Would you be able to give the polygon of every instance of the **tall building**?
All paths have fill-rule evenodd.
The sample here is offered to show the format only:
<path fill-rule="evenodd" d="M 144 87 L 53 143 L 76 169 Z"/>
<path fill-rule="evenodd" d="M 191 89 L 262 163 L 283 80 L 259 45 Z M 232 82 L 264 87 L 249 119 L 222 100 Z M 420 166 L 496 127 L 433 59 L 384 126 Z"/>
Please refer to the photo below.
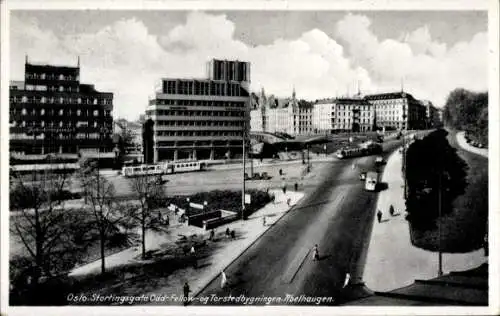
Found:
<path fill-rule="evenodd" d="M 339 98 L 335 100 L 335 109 L 333 123 L 333 130 L 338 131 L 365 132 L 374 130 L 375 122 L 375 109 L 368 101 L 360 97 L 358 98 Z"/>
<path fill-rule="evenodd" d="M 24 82 L 11 82 L 9 91 L 10 111 L 9 119 L 10 127 L 10 152 L 19 155 L 42 155 L 50 153 L 73 154 L 84 152 L 111 152 L 113 148 L 111 136 L 113 129 L 113 93 L 97 91 L 93 85 L 80 83 L 80 64 L 76 67 L 33 64 L 26 59 L 25 68 Z"/>
<path fill-rule="evenodd" d="M 313 105 L 312 114 L 312 127 L 314 133 L 326 134 L 326 133 L 330 134 L 332 131 L 335 118 L 335 112 L 336 104 L 334 99 L 325 99 L 317 102 Z"/>
<path fill-rule="evenodd" d="M 375 123 L 378 128 L 384 127 L 387 129 L 420 129 L 425 127 L 425 107 L 410 94 L 402 91 L 400 92 L 376 94 L 365 96 L 365 99 L 375 106 Z"/>
<path fill-rule="evenodd" d="M 274 133 L 279 132 L 293 135 L 310 134 L 313 132 L 312 115 L 312 106 L 305 106 L 300 104 L 296 98 L 295 88 L 291 98 L 284 99 L 266 98 L 262 91 L 257 108 L 251 110 L 250 116 L 252 121 L 251 123 L 252 131 L 261 131 Z"/>
<path fill-rule="evenodd" d="M 153 145 L 153 162 L 168 160 L 191 159 L 223 159 L 229 157 L 242 156 L 242 137 L 249 129 L 250 94 L 249 90 L 250 78 L 250 63 L 246 62 L 221 60 L 214 59 L 207 63 L 208 78 L 190 79 L 167 78 L 161 79 L 161 87 L 150 101 L 145 114 L 153 123 L 152 133 Z M 150 139 L 149 135 L 144 135 L 145 139 Z"/>

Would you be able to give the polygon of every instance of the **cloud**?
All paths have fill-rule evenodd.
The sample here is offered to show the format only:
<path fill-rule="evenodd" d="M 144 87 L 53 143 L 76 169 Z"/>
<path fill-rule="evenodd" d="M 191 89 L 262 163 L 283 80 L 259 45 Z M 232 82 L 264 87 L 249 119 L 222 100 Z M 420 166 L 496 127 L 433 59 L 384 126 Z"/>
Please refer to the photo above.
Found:
<path fill-rule="evenodd" d="M 469 41 L 459 42 L 448 48 L 446 44 L 433 40 L 428 26 L 424 26 L 404 35 L 402 40 L 387 39 L 379 40 L 370 29 L 370 22 L 367 16 L 348 14 L 336 24 L 336 35 L 346 46 L 349 57 L 355 62 L 369 71 L 370 76 L 376 82 L 379 89 L 392 86 L 394 91 L 399 85 L 400 79 L 405 81 L 405 89 L 412 93 L 418 98 L 431 99 L 437 106 L 442 106 L 448 93 L 455 88 L 460 87 L 475 90 L 486 90 L 488 82 L 487 69 L 488 45 L 486 33 L 478 33 Z"/>
<path fill-rule="evenodd" d="M 95 32 L 61 36 L 41 27 L 35 19 L 21 21 L 13 15 L 11 19 L 11 72 L 15 80 L 23 76 L 24 55 L 29 53 L 30 61 L 74 65 L 78 55 L 81 59 L 81 82 L 95 84 L 98 90 L 115 92 L 115 115 L 132 119 L 143 113 L 156 84 L 163 77 L 205 77 L 205 62 L 212 58 L 240 59 L 251 62 L 252 90 L 257 91 L 264 87 L 266 92 L 281 96 L 290 96 L 294 85 L 299 97 L 313 100 L 345 93 L 348 88 L 352 94 L 357 81 L 366 93 L 399 89 L 400 79 L 405 78 L 405 86 L 418 98 L 430 99 L 439 105 L 450 90 L 458 86 L 473 89 L 485 89 L 487 82 L 487 36 L 481 32 L 469 41 L 460 42 L 450 47 L 433 40 L 429 29 L 426 25 L 398 39 L 380 39 L 370 30 L 371 22 L 366 16 L 348 14 L 336 24 L 336 35 L 334 39 L 319 29 L 308 30 L 295 39 L 276 38 L 271 44 L 250 46 L 234 38 L 235 24 L 226 15 L 200 12 L 192 12 L 187 15 L 186 21 L 159 35 L 152 34 L 143 21 L 133 18 L 115 21 Z"/>

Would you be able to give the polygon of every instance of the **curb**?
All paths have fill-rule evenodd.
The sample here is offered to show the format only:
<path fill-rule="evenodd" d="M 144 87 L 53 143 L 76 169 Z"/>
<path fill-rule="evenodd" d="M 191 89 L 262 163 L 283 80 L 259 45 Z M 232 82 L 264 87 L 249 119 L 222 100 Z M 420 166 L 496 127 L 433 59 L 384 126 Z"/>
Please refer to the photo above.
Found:
<path fill-rule="evenodd" d="M 304 198 L 305 194 L 302 197 L 297 200 L 295 204 L 291 207 L 278 219 L 271 225 L 267 226 L 268 227 L 264 230 L 246 247 L 233 259 L 223 268 L 222 269 L 224 270 L 238 259 L 239 259 L 244 252 L 245 252 L 257 242 L 262 236 L 265 233 L 272 227 L 280 221 L 285 215 L 294 210 L 296 205 L 300 201 Z M 199 290 L 194 293 L 193 293 L 192 297 L 196 297 L 202 292 L 215 280 L 219 277 L 219 274 L 217 274 L 212 278 L 204 285 Z"/>

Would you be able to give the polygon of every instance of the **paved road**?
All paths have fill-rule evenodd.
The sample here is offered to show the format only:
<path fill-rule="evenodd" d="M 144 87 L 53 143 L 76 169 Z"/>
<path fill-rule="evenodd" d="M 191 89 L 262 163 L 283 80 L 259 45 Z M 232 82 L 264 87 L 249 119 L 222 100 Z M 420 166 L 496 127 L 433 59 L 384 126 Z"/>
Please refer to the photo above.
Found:
<path fill-rule="evenodd" d="M 230 284 L 229 288 L 221 290 L 219 277 L 210 283 L 197 297 L 206 297 L 211 295 L 236 297 L 242 294 L 248 297 L 270 296 L 283 298 L 288 294 L 297 296 L 334 297 L 336 301 L 327 305 L 341 304 L 340 298 L 345 294 L 341 290 L 346 272 L 350 273 L 353 279 L 361 278 L 374 215 L 373 209 L 376 203 L 377 193 L 363 191 L 363 182 L 358 180 L 359 169 L 373 169 L 374 156 L 332 162 L 326 166 L 320 183 L 315 189 L 311 188 L 309 194 L 274 226 L 270 229 L 226 269 Z M 400 141 L 390 141 L 385 146 L 385 157 L 399 145 Z M 318 243 L 321 260 L 312 262 L 312 247 Z M 208 304 L 238 304 L 229 302 L 216 302 L 212 301 Z M 357 164 L 357 170 L 352 170 L 353 161 Z M 256 305 L 266 304 L 261 302 Z"/>

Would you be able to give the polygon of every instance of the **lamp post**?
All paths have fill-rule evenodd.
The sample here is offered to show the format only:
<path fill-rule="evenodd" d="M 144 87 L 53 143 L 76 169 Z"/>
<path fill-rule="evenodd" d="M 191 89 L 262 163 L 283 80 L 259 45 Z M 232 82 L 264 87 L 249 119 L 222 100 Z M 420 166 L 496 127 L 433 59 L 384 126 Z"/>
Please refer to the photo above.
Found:
<path fill-rule="evenodd" d="M 206 212 L 206 210 L 208 203 L 209 202 L 205 201 L 203 203 L 204 207 L 203 209 L 204 211 L 204 215 Z"/>
<path fill-rule="evenodd" d="M 242 173 L 243 178 L 242 183 L 242 194 L 241 209 L 242 207 L 241 214 L 241 218 L 244 219 L 245 205 L 245 136 L 246 126 L 246 122 L 245 120 L 243 124 L 242 141 L 243 170 Z"/>

